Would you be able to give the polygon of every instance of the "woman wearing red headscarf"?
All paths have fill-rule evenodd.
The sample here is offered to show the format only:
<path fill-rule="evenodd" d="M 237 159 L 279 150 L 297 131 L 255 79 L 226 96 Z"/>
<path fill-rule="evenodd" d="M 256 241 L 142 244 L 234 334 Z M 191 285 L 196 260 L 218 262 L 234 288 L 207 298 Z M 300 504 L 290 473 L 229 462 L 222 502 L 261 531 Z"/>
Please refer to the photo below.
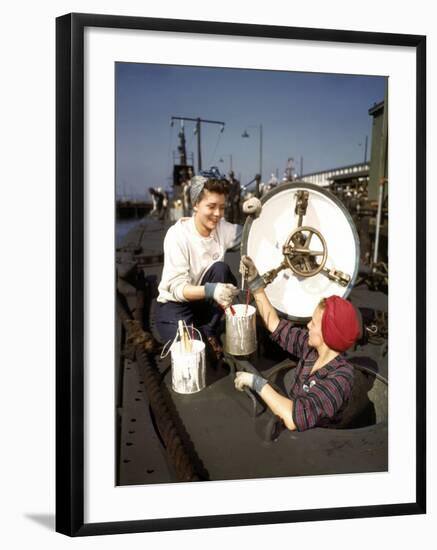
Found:
<path fill-rule="evenodd" d="M 240 267 L 255 298 L 258 310 L 273 340 L 289 353 L 299 358 L 295 380 L 289 391 L 289 397 L 285 397 L 279 393 L 262 377 L 248 372 L 238 372 L 235 379 L 235 387 L 242 391 L 246 385 L 258 393 L 275 415 L 279 416 L 289 430 L 303 431 L 316 426 L 334 426 L 338 423 L 351 395 L 354 378 L 354 369 L 342 354 L 355 343 L 360 333 L 360 326 L 356 312 L 351 303 L 337 296 L 331 296 L 322 300 L 316 308 L 306 329 L 295 327 L 288 320 L 280 320 L 264 291 L 264 283 L 250 257 L 243 256 Z"/>

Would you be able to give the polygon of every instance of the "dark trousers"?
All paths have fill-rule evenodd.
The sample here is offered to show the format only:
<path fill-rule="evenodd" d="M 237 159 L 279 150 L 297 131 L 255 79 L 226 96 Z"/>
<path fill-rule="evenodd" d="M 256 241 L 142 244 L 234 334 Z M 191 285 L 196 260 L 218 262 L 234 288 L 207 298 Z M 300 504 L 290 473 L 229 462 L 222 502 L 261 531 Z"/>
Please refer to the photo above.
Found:
<path fill-rule="evenodd" d="M 179 320 L 184 320 L 189 327 L 192 323 L 201 332 L 203 337 L 206 338 L 219 335 L 220 323 L 223 313 L 222 308 L 213 300 L 200 300 L 198 301 L 157 303 L 157 315 L 156 326 L 163 342 L 173 340 L 176 334 Z M 229 283 L 237 286 L 237 282 L 228 265 L 224 262 L 216 262 L 207 270 L 202 279 L 200 285 L 203 285 L 208 282 L 214 282 Z"/>

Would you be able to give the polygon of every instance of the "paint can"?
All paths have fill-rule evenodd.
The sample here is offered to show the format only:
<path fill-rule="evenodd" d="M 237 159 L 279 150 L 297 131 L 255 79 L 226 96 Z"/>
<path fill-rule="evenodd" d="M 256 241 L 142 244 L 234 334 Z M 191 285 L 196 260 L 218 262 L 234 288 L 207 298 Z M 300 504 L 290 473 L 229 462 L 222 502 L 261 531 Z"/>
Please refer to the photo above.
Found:
<path fill-rule="evenodd" d="M 190 394 L 198 392 L 205 388 L 205 373 L 206 369 L 205 362 L 205 345 L 198 330 L 193 330 L 198 334 L 200 339 L 191 338 L 190 342 L 189 351 L 182 340 L 175 340 L 170 347 L 171 356 L 172 389 L 177 393 L 184 394 Z"/>
<path fill-rule="evenodd" d="M 232 355 L 241 356 L 245 356 L 255 352 L 257 348 L 256 327 L 256 308 L 250 305 L 242 304 L 236 304 L 232 306 L 236 312 L 233 316 L 229 309 L 226 310 L 226 323 L 225 346 L 226 352 Z"/>

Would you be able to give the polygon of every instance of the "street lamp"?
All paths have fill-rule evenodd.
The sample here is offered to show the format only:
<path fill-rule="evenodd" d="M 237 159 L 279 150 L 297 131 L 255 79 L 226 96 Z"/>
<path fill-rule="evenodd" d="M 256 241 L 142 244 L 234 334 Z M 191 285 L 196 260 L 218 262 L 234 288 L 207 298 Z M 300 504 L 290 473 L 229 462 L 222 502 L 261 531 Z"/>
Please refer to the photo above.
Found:
<path fill-rule="evenodd" d="M 259 132 L 259 175 L 261 181 L 262 179 L 262 158 L 263 136 L 263 131 L 262 124 L 252 126 L 250 126 L 258 128 Z M 245 129 L 242 135 L 243 138 L 250 138 L 250 134 L 248 133 L 246 129 Z"/>

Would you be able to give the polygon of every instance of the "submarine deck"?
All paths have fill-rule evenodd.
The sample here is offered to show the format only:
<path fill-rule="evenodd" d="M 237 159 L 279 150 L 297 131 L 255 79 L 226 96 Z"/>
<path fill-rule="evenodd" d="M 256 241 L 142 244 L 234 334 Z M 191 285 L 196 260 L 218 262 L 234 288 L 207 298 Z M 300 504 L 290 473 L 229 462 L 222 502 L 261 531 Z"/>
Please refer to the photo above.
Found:
<path fill-rule="evenodd" d="M 177 422 L 205 480 L 221 480 L 280 477 L 285 476 L 376 472 L 388 471 L 388 426 L 385 420 L 363 427 L 340 430 L 317 428 L 302 433 L 283 431 L 275 442 L 266 437 L 272 416 L 268 411 L 254 417 L 253 403 L 244 392 L 235 391 L 232 372 L 227 364 L 207 365 L 206 387 L 201 392 L 185 395 L 175 393 L 171 387 L 170 357 L 151 357 L 152 367 L 159 372 L 162 389 L 171 397 Z M 126 359 L 122 362 L 123 397 L 119 412 L 120 423 L 118 484 L 163 483 L 177 481 L 174 467 L 168 456 L 151 407 L 144 390 L 144 371 L 137 362 Z M 369 343 L 357 347 L 349 356 L 354 360 L 388 379 L 387 340 L 375 344 Z M 387 312 L 387 296 L 380 292 L 371 291 L 363 284 L 352 289 L 350 299 L 358 307 Z M 162 249 L 163 224 L 148 224 L 146 249 L 154 253 Z M 259 345 L 255 366 L 261 372 L 265 372 L 279 362 Z M 162 262 L 158 260 L 144 267 L 144 272 L 159 279 L 162 271 Z M 225 258 L 238 279 L 239 252 L 229 252 Z M 142 241 L 144 232 L 137 228 L 131 231 L 126 241 L 133 242 L 132 234 Z M 387 397 L 387 386 L 375 378 L 375 387 Z"/>

